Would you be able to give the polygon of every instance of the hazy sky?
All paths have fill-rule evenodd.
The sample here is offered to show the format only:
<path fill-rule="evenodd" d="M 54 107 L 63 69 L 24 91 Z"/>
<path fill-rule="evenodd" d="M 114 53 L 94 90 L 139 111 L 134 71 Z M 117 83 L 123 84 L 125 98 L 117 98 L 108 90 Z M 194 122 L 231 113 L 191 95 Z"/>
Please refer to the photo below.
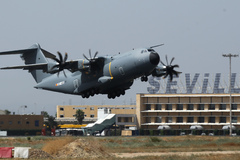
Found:
<path fill-rule="evenodd" d="M 174 64 L 176 63 L 180 65 L 179 70 L 185 73 L 228 73 L 228 59 L 222 57 L 222 53 L 228 53 L 239 54 L 240 44 L 240 21 L 239 21 L 240 9 L 239 11 L 240 1 L 234 0 L 229 1 L 225 0 L 203 0 L 199 1 L 187 0 L 178 1 L 158 0 L 125 0 L 119 1 L 111 0 L 91 1 L 72 0 L 68 1 L 60 0 L 53 0 L 49 1 L 45 0 L 38 1 L 34 0 L 24 0 L 20 1 L 6 0 L 0 2 L 0 51 L 29 48 L 33 43 L 38 43 L 46 50 L 54 54 L 58 51 L 69 53 L 69 59 L 74 59 L 83 58 L 82 53 L 88 54 L 88 49 L 91 48 L 92 52 L 98 51 L 100 55 L 113 55 L 119 52 L 123 52 L 140 47 L 146 47 L 158 44 L 164 43 L 165 45 L 156 49 L 162 59 L 167 54 L 169 58 L 175 56 Z M 0 109 L 7 109 L 11 111 L 29 113 L 33 112 L 39 114 L 41 110 L 47 111 L 51 114 L 55 114 L 57 105 L 70 104 L 77 105 L 86 104 L 128 104 L 135 101 L 136 93 L 147 93 L 147 83 L 136 80 L 131 89 L 126 92 L 126 95 L 114 100 L 108 100 L 106 95 L 99 95 L 88 99 L 84 99 L 80 96 L 69 95 L 41 90 L 32 87 L 36 84 L 32 76 L 27 71 L 19 70 L 8 70 L 6 71 L 0 71 L 0 82 L 1 94 Z M 22 65 L 23 63 L 18 55 L 0 56 L 0 66 Z M 238 73 L 240 58 L 233 58 L 232 65 L 232 71 Z M 27 104 L 25 111 L 20 107 Z"/>

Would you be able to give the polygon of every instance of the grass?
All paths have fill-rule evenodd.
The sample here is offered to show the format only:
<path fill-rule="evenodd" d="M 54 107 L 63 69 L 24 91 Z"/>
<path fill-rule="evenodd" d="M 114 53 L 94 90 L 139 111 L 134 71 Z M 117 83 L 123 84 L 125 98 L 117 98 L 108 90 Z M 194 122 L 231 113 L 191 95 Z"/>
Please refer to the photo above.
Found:
<path fill-rule="evenodd" d="M 93 143 L 97 147 L 104 148 L 101 150 L 105 150 L 109 153 L 130 153 L 153 152 L 185 152 L 214 151 L 240 151 L 240 137 L 226 137 L 204 136 L 175 136 L 171 137 L 151 136 L 121 137 L 49 137 L 37 136 L 35 137 L 31 137 L 30 140 L 25 137 L 10 137 L 0 138 L 0 147 L 30 147 L 36 149 L 41 149 L 47 152 L 52 155 L 56 154 L 57 151 L 66 144 L 67 144 L 77 139 L 82 138 Z M 158 157 L 154 156 L 147 156 L 131 158 L 108 158 L 109 160 L 122 159 L 120 160 L 131 159 L 133 160 L 138 159 L 147 160 L 160 159 L 169 160 L 174 159 L 183 160 L 203 160 L 205 159 L 212 160 L 216 159 L 221 160 L 235 160 L 239 159 L 240 154 L 226 154 L 222 155 L 202 155 L 180 156 L 171 155 Z"/>

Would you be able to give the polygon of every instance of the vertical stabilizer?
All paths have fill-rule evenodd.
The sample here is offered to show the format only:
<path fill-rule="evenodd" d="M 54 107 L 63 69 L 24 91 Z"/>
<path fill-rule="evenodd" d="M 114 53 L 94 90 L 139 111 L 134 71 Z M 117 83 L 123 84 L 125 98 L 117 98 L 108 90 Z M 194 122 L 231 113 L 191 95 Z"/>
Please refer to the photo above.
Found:
<path fill-rule="evenodd" d="M 25 50 L 21 56 L 21 57 L 25 62 L 26 65 L 33 64 L 43 63 L 47 63 L 48 62 L 45 56 L 45 54 L 51 56 L 51 53 L 48 52 L 42 49 L 41 48 L 39 44 L 35 44 L 32 46 L 27 50 Z M 51 75 L 52 74 L 45 73 L 41 70 L 29 70 L 29 71 L 32 75 L 37 83 L 41 82 L 43 79 Z M 54 56 L 53 54 L 52 56 Z"/>

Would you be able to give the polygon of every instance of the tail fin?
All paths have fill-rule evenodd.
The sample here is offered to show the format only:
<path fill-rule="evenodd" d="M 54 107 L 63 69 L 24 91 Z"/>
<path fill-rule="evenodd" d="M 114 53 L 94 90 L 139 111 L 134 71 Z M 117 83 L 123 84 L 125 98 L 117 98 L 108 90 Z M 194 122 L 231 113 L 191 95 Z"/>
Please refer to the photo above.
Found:
<path fill-rule="evenodd" d="M 41 48 L 39 44 L 34 44 L 34 45 L 27 49 L 10 51 L 2 52 L 0 52 L 0 55 L 20 54 L 21 54 L 21 59 L 25 61 L 25 65 L 27 66 L 20 66 L 8 67 L 0 68 L 1 69 L 27 69 L 32 75 L 37 83 L 41 82 L 43 79 L 51 75 L 45 72 L 43 72 L 43 68 L 40 67 L 47 67 L 45 66 L 49 63 L 48 62 L 46 58 L 52 58 L 56 57 L 56 56 Z"/>
<path fill-rule="evenodd" d="M 26 65 L 33 64 L 44 63 L 48 63 L 47 59 L 46 58 L 54 57 L 56 56 L 52 54 L 41 48 L 39 44 L 35 44 L 28 49 L 30 50 L 26 50 L 21 56 L 21 57 L 25 62 Z M 43 70 L 37 70 L 33 69 L 28 71 L 30 72 L 37 83 L 41 82 L 43 79 L 51 75 L 52 74 L 44 73 Z"/>

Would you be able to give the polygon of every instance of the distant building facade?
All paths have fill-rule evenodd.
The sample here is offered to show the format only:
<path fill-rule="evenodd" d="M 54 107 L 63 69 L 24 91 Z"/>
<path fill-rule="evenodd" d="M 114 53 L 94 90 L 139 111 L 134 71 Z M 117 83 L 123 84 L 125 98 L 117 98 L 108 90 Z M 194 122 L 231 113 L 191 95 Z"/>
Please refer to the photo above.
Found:
<path fill-rule="evenodd" d="M 139 128 L 146 130 L 153 130 L 164 129 L 179 130 L 189 130 L 190 128 L 194 129 L 209 130 L 220 130 L 229 126 L 230 120 L 230 115 L 229 94 L 137 94 L 136 105 L 136 112 L 138 123 Z M 235 129 L 240 130 L 240 94 L 232 94 L 232 123 Z"/>
<path fill-rule="evenodd" d="M 128 122 L 132 121 L 132 116 L 123 116 L 124 115 L 135 115 L 136 113 L 136 105 L 78 105 L 58 105 L 57 108 L 57 116 L 56 120 L 61 123 L 61 122 L 66 123 L 72 123 L 77 122 L 75 118 L 76 110 L 81 109 L 84 113 L 85 119 L 84 117 L 83 123 L 91 123 L 96 121 L 102 115 L 98 115 L 98 113 L 102 113 L 102 110 L 107 113 L 123 115 L 120 119 L 118 116 L 118 121 L 121 122 L 128 121 Z"/>
<path fill-rule="evenodd" d="M 43 127 L 44 120 L 43 119 L 43 115 L 0 115 L 0 130 L 15 131 L 27 131 L 25 132 L 32 130 L 41 131 L 41 130 Z M 18 133 L 14 133 L 15 135 Z"/>

